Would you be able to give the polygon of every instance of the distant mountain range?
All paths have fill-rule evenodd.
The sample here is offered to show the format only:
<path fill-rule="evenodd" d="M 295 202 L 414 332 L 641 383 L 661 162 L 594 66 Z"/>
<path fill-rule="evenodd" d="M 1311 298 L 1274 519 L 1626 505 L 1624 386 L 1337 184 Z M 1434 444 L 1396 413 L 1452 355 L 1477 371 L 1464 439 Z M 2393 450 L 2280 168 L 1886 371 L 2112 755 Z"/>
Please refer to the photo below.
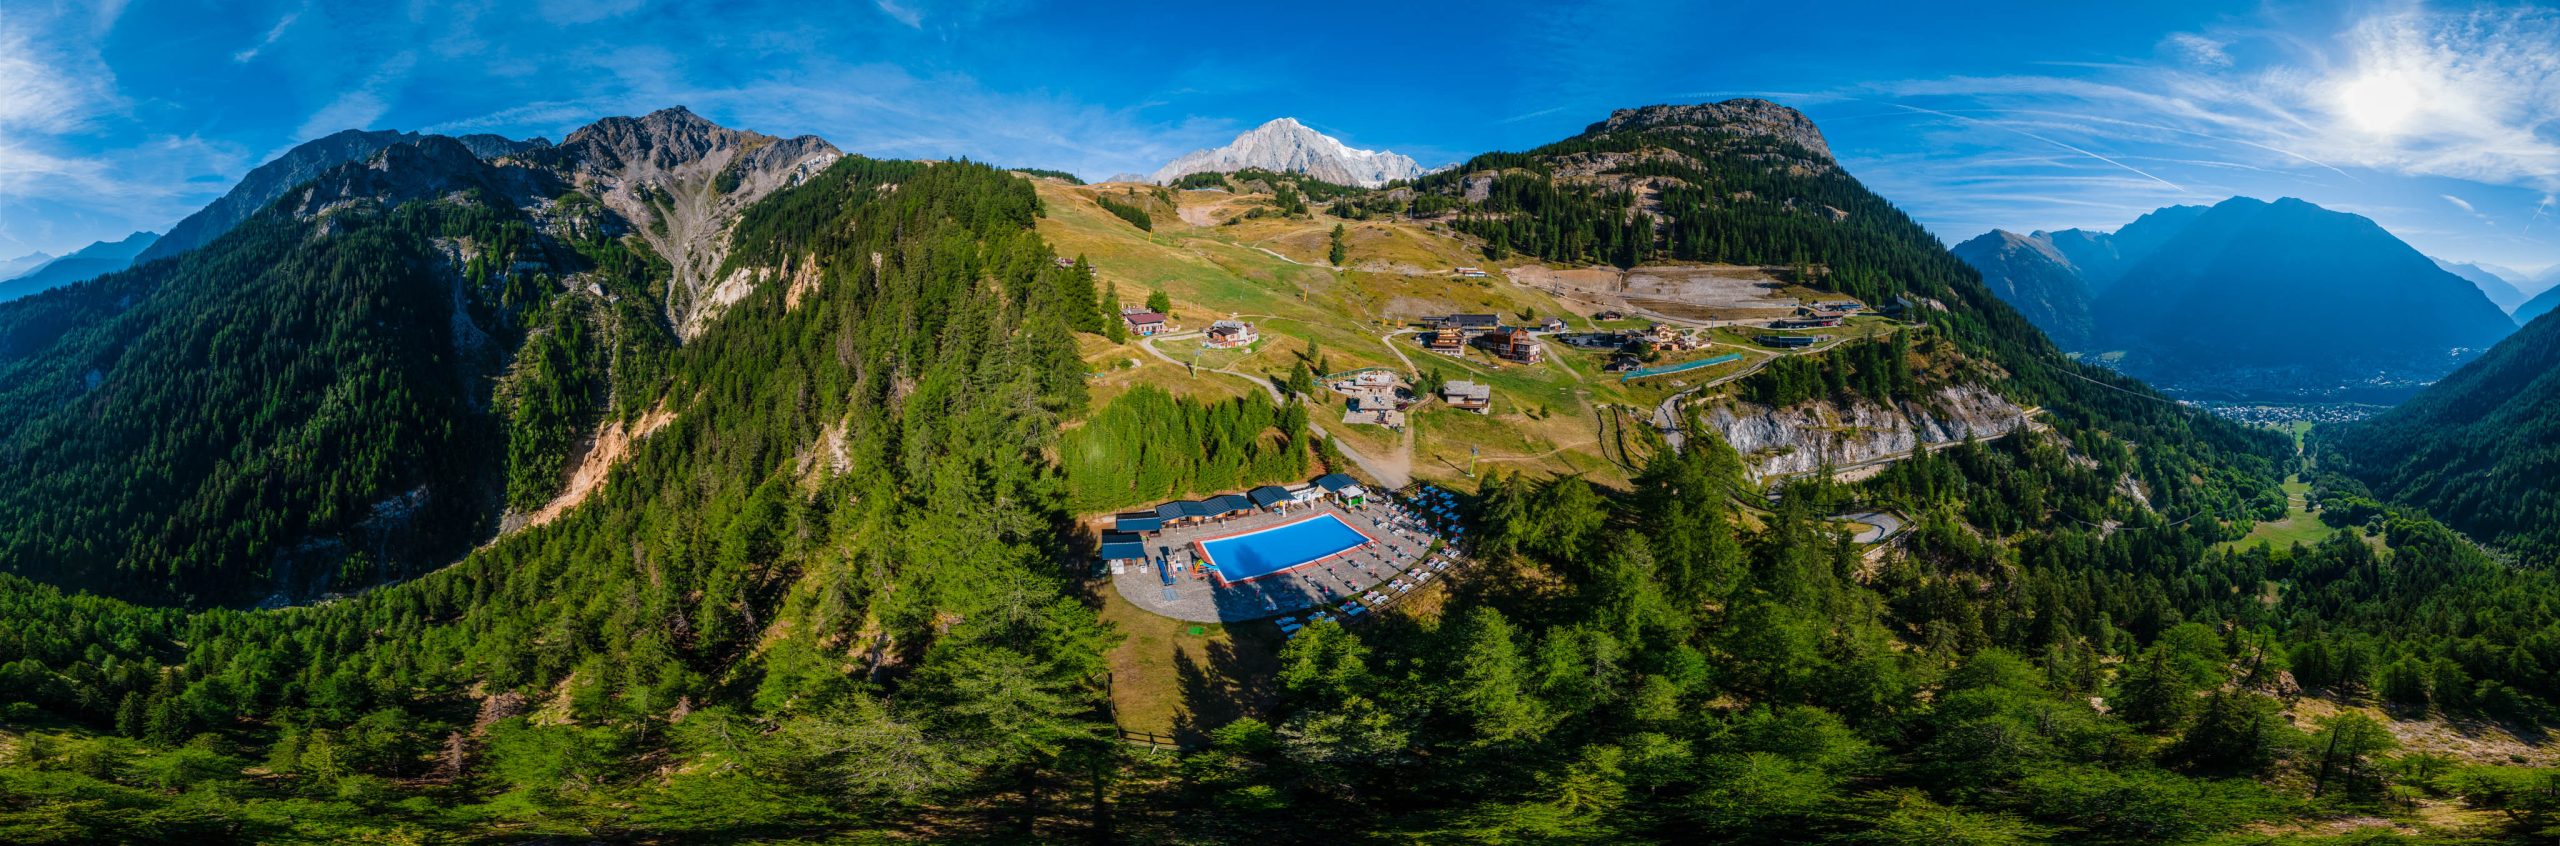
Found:
<path fill-rule="evenodd" d="M 39 251 L 7 259 L 0 259 L 0 281 L 6 281 L 38 267 L 54 259 L 53 255 Z"/>
<path fill-rule="evenodd" d="M 1112 181 L 1148 181 L 1164 185 L 1191 173 L 1230 172 L 1251 168 L 1300 173 L 1328 182 L 1363 187 L 1376 187 L 1395 180 L 1416 178 L 1428 172 L 1411 158 L 1391 152 L 1356 149 L 1301 124 L 1293 118 L 1283 116 L 1242 134 L 1225 146 L 1193 152 L 1177 158 L 1147 177 L 1115 176 Z"/>
<path fill-rule="evenodd" d="M 2529 299 L 2529 295 L 2498 273 L 2473 263 L 2459 263 L 2440 258 L 2430 258 L 2440 268 L 2473 283 L 2478 290 L 2500 308 L 2511 312 Z"/>
<path fill-rule="evenodd" d="M 2212 207 L 2184 206 L 2161 209 L 2111 234 L 2073 230 L 2025 235 L 1997 231 L 1957 246 L 1954 252 L 1985 275 L 1986 282 L 2068 349 L 2099 355 L 2128 372 L 2201 398 L 2263 399 L 2403 395 L 2459 364 L 2458 350 L 2481 351 L 2514 331 L 2514 323 L 2477 283 L 2445 268 L 2365 218 L 2289 198 L 2272 203 L 2236 197 Z"/>
<path fill-rule="evenodd" d="M 137 255 L 145 251 L 161 238 L 158 233 L 137 232 L 115 242 L 99 241 L 65 256 L 51 259 L 0 282 L 0 302 L 16 299 L 123 269 L 133 264 Z"/>

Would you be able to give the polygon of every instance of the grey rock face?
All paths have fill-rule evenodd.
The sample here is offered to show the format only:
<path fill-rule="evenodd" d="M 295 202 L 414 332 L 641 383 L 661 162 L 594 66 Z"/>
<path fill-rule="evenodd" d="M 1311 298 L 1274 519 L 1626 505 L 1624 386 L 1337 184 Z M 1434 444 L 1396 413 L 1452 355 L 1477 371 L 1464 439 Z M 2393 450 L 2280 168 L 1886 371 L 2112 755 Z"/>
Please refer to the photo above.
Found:
<path fill-rule="evenodd" d="M 1589 125 L 1582 135 L 1586 137 L 1631 130 L 1677 129 L 1738 135 L 1772 137 L 1801 146 L 1829 163 L 1832 154 L 1814 122 L 1796 110 L 1762 99 L 1740 98 L 1713 103 L 1686 105 L 1660 105 L 1614 111 L 1608 119 Z"/>
<path fill-rule="evenodd" d="M 519 141 L 492 134 L 467 134 L 454 137 L 475 155 L 482 159 L 493 160 L 509 156 L 519 155 L 553 146 L 547 139 L 539 137 Z"/>
<path fill-rule="evenodd" d="M 359 206 L 388 208 L 415 200 L 439 198 L 476 189 L 488 190 L 511 205 L 526 206 L 536 203 L 558 189 L 559 181 L 550 174 L 523 166 L 497 166 L 483 160 L 458 140 L 443 136 L 419 136 L 412 142 L 386 147 L 361 163 L 341 165 L 308 182 L 286 200 L 293 214 L 305 218 L 321 218 L 340 210 Z"/>
<path fill-rule="evenodd" d="M 1780 409 L 1740 402 L 1717 405 L 1704 416 L 1707 424 L 1742 456 L 1754 479 L 1775 475 L 1809 473 L 1825 467 L 1840 468 L 1907 456 L 1915 450 L 1958 442 L 1969 436 L 1980 441 L 2003 435 L 2025 422 L 2022 408 L 1978 385 L 1941 387 L 1925 403 L 1905 401 L 1890 406 L 1862 399 L 1847 403 L 1811 402 Z"/>
<path fill-rule="evenodd" d="M 1240 135 L 1226 146 L 1185 154 L 1154 173 L 1149 179 L 1161 185 L 1196 172 L 1229 172 L 1250 168 L 1299 173 L 1327 182 L 1364 187 L 1377 187 L 1393 180 L 1417 178 L 1427 172 L 1411 158 L 1390 152 L 1355 149 L 1300 124 L 1295 119 L 1283 117 Z"/>
<path fill-rule="evenodd" d="M 634 228 L 675 270 L 665 295 L 670 321 L 687 338 L 698 332 L 717 311 L 717 305 L 704 295 L 715 285 L 714 273 L 728 254 L 729 228 L 743 209 L 779 189 L 798 184 L 843 157 L 838 149 L 814 135 L 785 139 L 721 127 L 679 106 L 637 118 L 611 117 L 575 131 L 558 146 L 530 153 L 526 158 L 552 167 L 573 185 L 634 224 Z"/>

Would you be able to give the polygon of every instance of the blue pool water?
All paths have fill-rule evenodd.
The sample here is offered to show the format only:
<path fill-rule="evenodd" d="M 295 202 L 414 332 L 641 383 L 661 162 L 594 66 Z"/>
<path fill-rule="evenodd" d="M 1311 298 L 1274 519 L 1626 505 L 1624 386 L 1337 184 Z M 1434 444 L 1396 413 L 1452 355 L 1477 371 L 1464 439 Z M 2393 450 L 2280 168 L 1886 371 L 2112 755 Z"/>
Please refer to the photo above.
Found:
<path fill-rule="evenodd" d="M 1328 513 L 1304 520 L 1240 535 L 1202 542 L 1198 545 L 1224 581 L 1231 583 L 1246 581 L 1290 569 L 1352 549 L 1368 542 L 1369 538 L 1345 523 L 1338 516 Z"/>

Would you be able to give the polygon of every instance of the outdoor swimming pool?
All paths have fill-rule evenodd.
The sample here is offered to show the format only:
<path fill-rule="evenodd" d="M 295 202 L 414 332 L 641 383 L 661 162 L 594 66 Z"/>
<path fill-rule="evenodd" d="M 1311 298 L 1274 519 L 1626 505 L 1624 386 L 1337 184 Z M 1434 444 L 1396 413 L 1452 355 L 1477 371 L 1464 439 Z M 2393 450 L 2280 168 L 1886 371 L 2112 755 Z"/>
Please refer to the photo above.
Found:
<path fill-rule="evenodd" d="M 1286 571 L 1349 551 L 1372 540 L 1333 514 L 1323 513 L 1301 520 L 1239 534 L 1195 542 L 1201 555 L 1209 562 L 1224 583 L 1235 584 Z"/>

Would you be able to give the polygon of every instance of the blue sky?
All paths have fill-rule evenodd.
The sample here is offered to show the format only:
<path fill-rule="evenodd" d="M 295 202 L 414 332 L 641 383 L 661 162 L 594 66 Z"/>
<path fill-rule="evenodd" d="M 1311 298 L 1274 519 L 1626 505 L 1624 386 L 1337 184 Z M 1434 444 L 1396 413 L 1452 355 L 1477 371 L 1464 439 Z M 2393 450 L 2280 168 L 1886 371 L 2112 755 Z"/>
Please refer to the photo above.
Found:
<path fill-rule="evenodd" d="M 724 124 L 776 134 L 819 133 L 851 152 L 894 157 L 964 157 L 1102 176 L 1154 166 L 1284 114 L 1359 146 L 1394 149 L 1433 165 L 1567 137 L 1617 107 L 1762 95 L 1806 110 L 1849 170 L 1953 242 L 1991 228 L 2114 227 L 2157 205 L 2290 195 L 2371 216 L 2431 254 L 2534 270 L 2560 259 L 2560 12 L 2547 6 L 2392 3 L 1522 3 L 1059 4 L 1032 2 L 675 3 L 634 0 L 431 3 L 0 0 L 0 258 L 165 227 L 226 189 L 245 170 L 300 141 L 347 127 L 561 136 L 594 118 L 681 104 Z"/>

